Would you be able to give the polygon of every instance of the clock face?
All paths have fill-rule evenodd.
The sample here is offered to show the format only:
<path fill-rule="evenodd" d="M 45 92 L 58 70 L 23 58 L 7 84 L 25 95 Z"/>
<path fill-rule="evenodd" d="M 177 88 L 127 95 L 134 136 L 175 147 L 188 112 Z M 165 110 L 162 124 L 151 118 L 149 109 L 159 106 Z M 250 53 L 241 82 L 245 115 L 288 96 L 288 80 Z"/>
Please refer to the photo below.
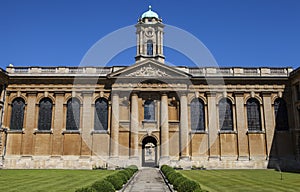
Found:
<path fill-rule="evenodd" d="M 154 33 L 154 29 L 149 27 L 149 28 L 146 29 L 146 31 L 145 35 L 148 37 L 153 37 Z"/>

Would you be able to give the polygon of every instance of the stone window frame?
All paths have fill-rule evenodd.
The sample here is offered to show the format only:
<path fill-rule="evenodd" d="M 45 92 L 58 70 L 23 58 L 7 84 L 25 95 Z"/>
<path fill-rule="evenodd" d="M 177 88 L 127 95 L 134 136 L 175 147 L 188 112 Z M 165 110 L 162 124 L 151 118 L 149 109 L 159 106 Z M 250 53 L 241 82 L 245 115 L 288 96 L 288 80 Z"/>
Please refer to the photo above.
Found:
<path fill-rule="evenodd" d="M 24 127 L 25 119 L 26 104 L 25 100 L 21 97 L 18 97 L 14 98 L 10 105 L 11 105 L 11 109 L 10 124 L 10 130 L 15 131 L 22 131 Z M 14 106 L 14 102 L 17 102 L 15 101 L 19 100 L 23 101 L 23 107 L 21 116 L 22 116 L 21 118 L 15 117 L 16 113 Z M 12 125 L 13 125 L 17 122 L 19 121 L 19 123 L 17 123 L 23 125 L 21 126 L 19 125 L 19 128 L 16 128 L 14 126 L 12 130 Z"/>
<path fill-rule="evenodd" d="M 205 105 L 204 101 L 200 98 L 194 98 L 190 103 L 190 115 L 191 131 L 194 132 L 205 132 L 206 128 L 206 114 Z M 200 127 L 202 129 L 199 129 L 199 122 L 199 120 L 197 126 L 196 129 L 193 129 L 193 118 L 195 117 L 192 111 L 193 103 L 197 100 L 200 105 L 201 102 L 202 106 L 202 118 L 203 122 L 202 120 L 203 127 L 202 128 Z M 198 116 L 198 120 L 201 119 L 200 117 L 201 113 L 199 113 Z"/>
<path fill-rule="evenodd" d="M 94 105 L 93 113 L 94 113 L 93 125 L 93 129 L 92 133 L 106 133 L 108 132 L 109 120 L 109 102 L 106 98 L 102 97 L 99 97 L 101 98 L 96 99 L 93 105 Z M 101 100 L 101 101 L 105 101 L 106 105 L 106 126 L 104 127 L 100 125 L 102 125 L 101 121 L 98 117 L 97 108 L 97 102 Z M 100 128 L 99 130 L 97 126 L 96 128 L 97 123 L 97 119 L 99 119 L 100 127 Z"/>
<path fill-rule="evenodd" d="M 73 97 L 69 99 L 68 100 L 66 104 L 66 121 L 65 119 L 66 125 L 66 131 L 79 131 L 81 126 L 81 109 L 82 105 L 80 100 L 78 98 L 74 97 Z M 79 107 L 78 111 L 73 112 L 73 106 L 72 109 L 71 107 L 72 111 L 68 111 L 70 110 L 69 102 L 73 103 L 73 101 L 79 104 L 78 105 L 77 107 Z M 71 124 L 75 124 L 75 128 L 74 126 L 67 127 Z M 71 117 L 68 115 L 72 114 L 73 116 L 73 118 L 70 120 Z M 74 116 L 75 114 L 76 116 L 75 118 Z"/>
<path fill-rule="evenodd" d="M 234 105 L 232 101 L 227 97 L 224 97 L 220 99 L 217 104 L 218 108 L 218 119 L 219 131 L 222 132 L 230 132 L 235 131 L 235 126 L 234 109 Z M 219 104 L 224 100 L 226 100 L 226 103 L 230 105 L 231 113 L 230 112 L 231 123 L 231 127 L 228 127 L 231 129 L 225 128 L 225 129 L 223 128 L 224 124 L 224 122 L 229 121 L 229 120 L 228 116 L 229 117 L 227 113 L 227 110 L 225 110 L 225 112 L 224 116 L 225 116 L 222 122 L 222 124 L 221 125 L 220 112 L 220 106 L 223 106 Z"/>
<path fill-rule="evenodd" d="M 258 132 L 262 131 L 262 116 L 261 118 L 262 113 L 260 103 L 258 99 L 254 98 L 250 97 L 252 98 L 247 99 L 246 104 L 246 114 L 247 119 L 246 124 L 247 122 L 247 128 L 249 132 Z M 254 112 L 252 111 L 257 110 L 255 114 L 253 113 L 249 113 L 250 111 Z M 253 122 L 251 124 L 251 126 L 249 126 L 249 122 Z M 256 105 L 255 107 L 254 105 L 255 103 Z M 252 102 L 252 103 L 249 102 L 253 101 Z M 253 123 L 254 121 L 254 125 Z M 256 110 L 255 108 L 256 107 Z"/>
<path fill-rule="evenodd" d="M 148 40 L 146 44 L 147 50 L 146 48 L 146 52 L 147 56 L 153 56 L 154 54 L 154 50 L 153 41 L 152 40 Z"/>
<path fill-rule="evenodd" d="M 147 99 L 146 101 L 145 99 L 143 106 L 144 116 L 143 121 L 146 122 L 152 122 L 156 121 L 156 105 L 155 100 L 151 99 Z M 150 118 L 148 118 L 150 119 L 146 118 L 146 112 L 147 114 L 146 108 L 149 106 L 150 106 L 151 103 L 151 106 L 153 106 L 152 109 L 152 114 L 150 114 Z M 148 106 L 147 102 L 150 102 L 150 104 Z"/>
<path fill-rule="evenodd" d="M 52 130 L 53 122 L 52 123 L 53 117 L 53 113 L 54 109 L 53 111 L 54 105 L 52 99 L 48 97 L 46 97 L 42 98 L 39 102 L 38 107 L 38 126 L 37 131 L 50 131 Z M 41 103 L 46 100 L 50 101 L 51 105 L 51 110 L 47 112 L 50 114 L 46 114 L 45 110 L 41 110 Z M 41 117 L 44 115 L 47 115 L 51 117 L 50 119 L 46 119 L 48 118 L 46 117 L 43 118 L 47 120 L 46 124 L 48 124 L 47 126 L 43 126 L 47 128 L 48 129 L 41 129 L 42 123 L 46 123 L 44 122 L 40 122 L 42 121 Z"/>

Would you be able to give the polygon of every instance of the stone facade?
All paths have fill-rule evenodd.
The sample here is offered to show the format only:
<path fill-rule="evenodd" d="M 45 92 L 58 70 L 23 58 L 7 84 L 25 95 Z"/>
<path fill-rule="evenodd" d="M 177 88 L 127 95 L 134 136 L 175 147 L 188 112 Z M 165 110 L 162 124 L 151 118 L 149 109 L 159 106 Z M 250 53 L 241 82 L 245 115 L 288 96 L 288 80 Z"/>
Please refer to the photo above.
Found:
<path fill-rule="evenodd" d="M 133 164 L 140 166 L 155 166 L 163 164 L 186 167 L 199 166 L 210 168 L 300 168 L 300 71 L 289 68 L 224 68 L 208 67 L 204 68 L 172 67 L 164 64 L 163 45 L 163 25 L 158 17 L 140 19 L 136 27 L 138 37 L 136 63 L 126 67 L 16 67 L 10 66 L 0 72 L 1 94 L 0 110 L 1 114 L 1 134 L 0 145 L 3 168 L 50 168 L 91 169 L 94 165 L 111 168 Z M 276 128 L 281 122 L 278 110 L 278 99 L 285 101 L 287 118 L 286 127 Z M 80 106 L 76 112 L 73 105 L 69 105 L 69 101 L 76 98 Z M 69 122 L 77 122 L 74 129 L 68 125 Z M 258 104 L 253 108 L 249 107 L 253 104 Z M 94 126 L 100 121 L 100 127 Z M 50 104 L 43 106 L 43 102 Z M 21 126 L 15 122 L 21 122 Z M 17 118 L 23 117 L 22 121 Z M 253 121 L 254 117 L 258 122 Z"/>

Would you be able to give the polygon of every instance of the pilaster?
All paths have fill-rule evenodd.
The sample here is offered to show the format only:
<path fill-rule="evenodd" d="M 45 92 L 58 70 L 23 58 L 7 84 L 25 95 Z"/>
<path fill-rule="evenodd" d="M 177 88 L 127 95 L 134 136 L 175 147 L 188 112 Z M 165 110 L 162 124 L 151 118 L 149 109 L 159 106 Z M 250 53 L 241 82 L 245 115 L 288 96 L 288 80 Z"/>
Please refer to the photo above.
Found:
<path fill-rule="evenodd" d="M 52 151 L 51 155 L 55 156 L 62 155 L 63 144 L 62 141 L 63 136 L 62 136 L 64 121 L 63 123 L 64 117 L 63 109 L 64 99 L 64 92 L 55 92 L 55 100 L 56 106 L 55 104 L 54 118 L 53 137 L 53 142 Z"/>
<path fill-rule="evenodd" d="M 249 150 L 247 132 L 247 128 L 245 123 L 245 119 L 244 100 L 244 93 L 242 92 L 235 92 L 234 94 L 236 102 L 234 103 L 236 103 L 235 108 L 236 106 L 236 118 L 237 126 L 236 126 L 238 134 L 238 158 L 241 160 L 249 160 Z"/>
<path fill-rule="evenodd" d="M 92 115 L 90 115 L 94 113 L 91 113 L 92 109 L 92 97 L 93 93 L 92 91 L 82 92 L 83 100 L 82 120 L 81 135 L 81 140 L 82 138 L 81 147 L 81 154 L 82 156 L 86 156 L 91 155 L 92 140 L 91 135 L 92 129 L 93 131 L 92 124 Z"/>
<path fill-rule="evenodd" d="M 117 92 L 113 92 L 112 97 L 112 106 L 111 123 L 111 149 L 110 158 L 118 158 L 119 154 L 119 93 Z"/>
<path fill-rule="evenodd" d="M 216 102 L 216 93 L 214 92 L 209 92 L 207 93 L 208 107 L 208 116 L 209 122 L 208 126 L 209 140 L 209 158 L 213 158 L 212 159 L 221 157 L 220 156 L 219 146 L 218 135 L 218 129 L 217 122 L 218 116 Z"/>
<path fill-rule="evenodd" d="M 137 158 L 137 160 L 139 156 L 138 151 L 138 128 L 139 122 L 138 118 L 139 114 L 138 105 L 138 97 L 137 93 L 133 92 L 131 96 L 131 108 L 130 123 L 130 127 L 131 133 L 130 131 L 131 139 L 131 145 L 130 150 L 131 148 L 130 157 L 131 158 Z"/>
<path fill-rule="evenodd" d="M 25 124 L 23 137 L 22 142 L 23 140 L 22 149 L 22 155 L 33 155 L 33 147 L 34 149 L 33 142 L 33 134 L 35 129 L 34 125 L 36 125 L 36 122 L 38 117 L 35 116 L 36 112 L 36 100 L 37 92 L 28 92 L 27 95 L 27 103 L 26 118 L 26 122 Z"/>
<path fill-rule="evenodd" d="M 167 93 L 163 92 L 161 96 L 161 122 L 161 157 L 159 158 L 164 159 L 169 159 L 169 130 L 168 113 L 168 98 Z"/>
<path fill-rule="evenodd" d="M 266 136 L 266 146 L 267 158 L 269 157 L 271 150 L 274 137 L 274 132 L 275 132 L 274 128 L 274 124 L 273 115 L 274 111 L 272 110 L 272 106 L 271 93 L 269 92 L 264 92 L 262 93 L 263 101 L 263 113 L 264 121 Z"/>
<path fill-rule="evenodd" d="M 189 160 L 190 156 L 189 155 L 189 137 L 188 118 L 188 110 L 187 101 L 187 97 L 186 93 L 182 92 L 181 94 L 180 92 L 180 148 L 181 156 L 180 158 L 184 160 Z"/>

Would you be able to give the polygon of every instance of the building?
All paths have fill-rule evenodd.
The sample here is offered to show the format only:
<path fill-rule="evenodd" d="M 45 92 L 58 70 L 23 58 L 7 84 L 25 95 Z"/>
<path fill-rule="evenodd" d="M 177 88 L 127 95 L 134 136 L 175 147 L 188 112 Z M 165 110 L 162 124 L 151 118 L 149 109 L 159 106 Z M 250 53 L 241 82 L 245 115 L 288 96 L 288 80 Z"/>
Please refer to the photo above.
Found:
<path fill-rule="evenodd" d="M 263 67 L 259 68 L 218 68 L 214 67 L 196 68 L 167 66 L 164 62 L 163 43 L 164 25 L 158 15 L 150 9 L 142 15 L 137 24 L 137 50 L 136 61 L 132 66 L 122 67 L 21 67 L 8 66 L 6 70 L 0 70 L 1 98 L 0 106 L 1 122 L 1 163 L 3 168 L 61 168 L 88 169 L 94 166 L 115 168 L 133 164 L 140 166 L 155 166 L 163 164 L 186 167 L 194 166 L 212 168 L 260 168 L 277 167 L 295 169 L 300 168 L 300 69 Z"/>

